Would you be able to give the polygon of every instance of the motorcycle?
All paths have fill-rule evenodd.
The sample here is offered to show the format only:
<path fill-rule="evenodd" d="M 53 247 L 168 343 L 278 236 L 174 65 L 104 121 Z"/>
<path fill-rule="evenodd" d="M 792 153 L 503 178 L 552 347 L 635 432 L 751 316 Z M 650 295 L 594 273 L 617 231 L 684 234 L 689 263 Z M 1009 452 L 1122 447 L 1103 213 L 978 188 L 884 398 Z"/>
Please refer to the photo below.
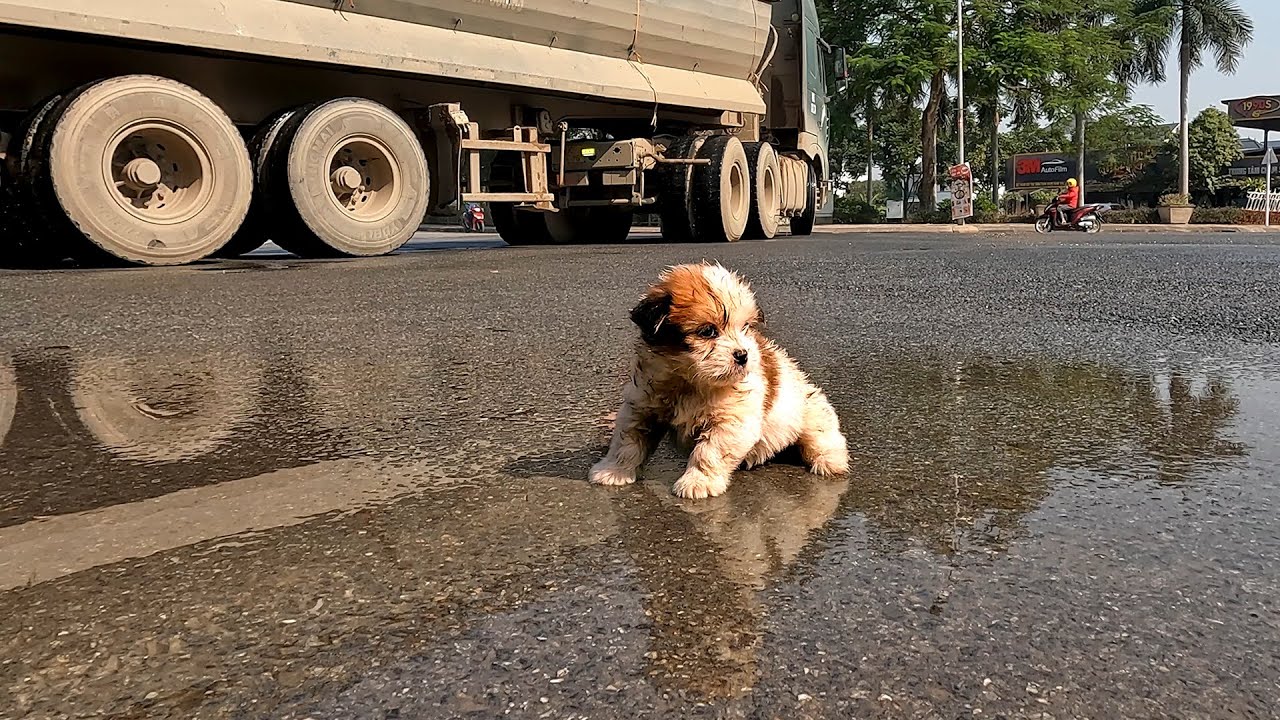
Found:
<path fill-rule="evenodd" d="M 463 213 L 462 222 L 464 229 L 468 232 L 485 232 L 485 213 L 483 208 L 479 206 L 472 206 Z"/>
<path fill-rule="evenodd" d="M 1086 205 L 1068 211 L 1066 225 L 1060 223 L 1058 210 L 1060 203 L 1056 201 L 1048 206 L 1045 211 L 1036 221 L 1035 228 L 1037 232 L 1043 234 L 1057 230 L 1074 231 L 1080 231 L 1092 234 L 1100 232 L 1103 224 L 1101 216 L 1105 210 L 1102 206 L 1094 204 Z"/>

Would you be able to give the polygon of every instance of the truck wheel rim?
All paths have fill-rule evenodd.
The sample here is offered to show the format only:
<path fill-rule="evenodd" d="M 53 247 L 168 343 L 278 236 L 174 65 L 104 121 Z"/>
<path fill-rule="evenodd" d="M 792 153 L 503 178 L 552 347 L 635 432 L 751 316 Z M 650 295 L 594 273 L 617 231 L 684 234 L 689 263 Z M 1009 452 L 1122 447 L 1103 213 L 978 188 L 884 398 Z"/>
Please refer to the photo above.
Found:
<path fill-rule="evenodd" d="M 107 183 L 115 188 L 114 198 L 127 212 L 149 223 L 171 225 L 188 221 L 206 207 L 212 194 L 212 161 L 206 148 L 194 136 L 178 125 L 161 121 L 144 121 L 127 126 L 114 136 L 105 149 L 103 170 Z"/>
<path fill-rule="evenodd" d="M 776 188 L 776 180 L 772 166 L 766 166 L 761 173 L 760 204 L 759 212 L 763 218 L 772 218 L 778 216 L 779 200 L 779 195 Z"/>
<path fill-rule="evenodd" d="M 749 208 L 749 191 L 743 167 L 734 162 L 729 169 L 730 201 L 731 205 L 729 209 L 735 226 L 741 223 L 745 223 L 746 212 Z"/>
<path fill-rule="evenodd" d="M 347 215 L 362 222 L 377 222 L 388 216 L 399 201 L 400 187 L 397 159 L 389 149 L 375 138 L 363 134 L 343 139 L 329 156 L 330 199 Z"/>

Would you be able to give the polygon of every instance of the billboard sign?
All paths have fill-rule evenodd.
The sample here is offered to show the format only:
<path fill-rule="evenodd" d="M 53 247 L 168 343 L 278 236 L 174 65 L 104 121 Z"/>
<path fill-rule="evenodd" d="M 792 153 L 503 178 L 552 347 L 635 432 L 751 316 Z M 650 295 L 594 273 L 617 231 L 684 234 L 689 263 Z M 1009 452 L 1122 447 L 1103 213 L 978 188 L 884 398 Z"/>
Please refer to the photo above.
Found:
<path fill-rule="evenodd" d="M 1273 119 L 1280 119 L 1280 96 L 1257 96 L 1251 98 L 1229 101 L 1228 106 L 1229 116 L 1232 121 L 1251 121 Z"/>
<path fill-rule="evenodd" d="M 1068 178 L 1077 177 L 1077 159 L 1072 155 L 1064 153 L 1035 153 L 1016 155 L 1011 159 L 1013 170 L 1012 190 L 1031 190 L 1041 188 L 1054 188 L 1064 186 Z"/>

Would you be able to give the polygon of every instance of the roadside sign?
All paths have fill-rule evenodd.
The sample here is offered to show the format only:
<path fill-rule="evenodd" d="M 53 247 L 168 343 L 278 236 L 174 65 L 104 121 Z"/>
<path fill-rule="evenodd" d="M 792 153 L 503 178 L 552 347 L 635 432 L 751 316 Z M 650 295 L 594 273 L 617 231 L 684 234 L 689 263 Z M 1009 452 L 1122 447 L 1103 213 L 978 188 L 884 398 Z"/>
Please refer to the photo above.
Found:
<path fill-rule="evenodd" d="M 892 200 L 886 200 L 886 220 L 902 220 L 905 216 L 905 205 L 904 201 Z"/>
<path fill-rule="evenodd" d="M 1274 148 L 1269 147 L 1263 159 L 1263 163 L 1268 165 L 1272 165 L 1277 163 L 1277 156 L 1275 152 Z"/>
<path fill-rule="evenodd" d="M 973 181 L 971 168 L 968 162 L 960 165 L 952 166 L 949 171 L 950 181 L 950 189 L 952 197 L 952 220 L 958 220 L 973 217 Z"/>

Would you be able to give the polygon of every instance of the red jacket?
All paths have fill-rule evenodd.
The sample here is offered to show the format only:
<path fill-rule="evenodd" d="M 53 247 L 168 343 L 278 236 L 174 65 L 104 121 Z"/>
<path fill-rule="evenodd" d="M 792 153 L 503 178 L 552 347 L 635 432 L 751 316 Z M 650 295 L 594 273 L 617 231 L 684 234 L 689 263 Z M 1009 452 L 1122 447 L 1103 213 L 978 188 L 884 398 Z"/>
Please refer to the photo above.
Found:
<path fill-rule="evenodd" d="M 1079 202 L 1079 187 L 1069 187 L 1057 197 L 1062 205 L 1072 209 L 1078 208 Z"/>

